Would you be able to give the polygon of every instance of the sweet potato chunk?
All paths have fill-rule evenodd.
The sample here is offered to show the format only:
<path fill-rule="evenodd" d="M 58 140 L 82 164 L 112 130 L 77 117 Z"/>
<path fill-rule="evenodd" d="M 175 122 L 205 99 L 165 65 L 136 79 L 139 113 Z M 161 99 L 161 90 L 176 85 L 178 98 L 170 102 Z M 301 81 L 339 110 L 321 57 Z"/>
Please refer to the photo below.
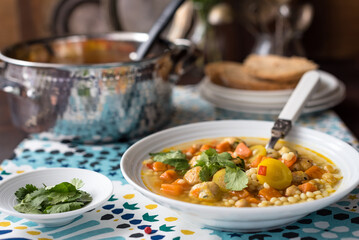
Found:
<path fill-rule="evenodd" d="M 327 172 L 325 170 L 317 166 L 313 165 L 313 166 L 306 170 L 305 172 L 307 175 L 313 179 L 318 178 L 316 179 L 321 179 L 322 175 Z"/>
<path fill-rule="evenodd" d="M 275 197 L 280 198 L 278 197 L 282 197 L 281 193 L 275 189 L 270 187 L 271 188 L 264 188 L 259 191 L 258 194 L 259 195 L 263 197 L 268 201 L 270 201 L 271 198 Z"/>

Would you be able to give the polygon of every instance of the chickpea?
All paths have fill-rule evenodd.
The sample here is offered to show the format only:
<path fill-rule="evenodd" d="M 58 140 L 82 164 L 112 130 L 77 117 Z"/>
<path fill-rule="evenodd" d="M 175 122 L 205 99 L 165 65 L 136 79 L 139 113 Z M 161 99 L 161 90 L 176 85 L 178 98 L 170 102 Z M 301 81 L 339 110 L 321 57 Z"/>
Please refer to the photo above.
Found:
<path fill-rule="evenodd" d="M 249 205 L 248 201 L 244 199 L 239 199 L 241 200 L 236 201 L 235 206 L 239 208 L 244 207 L 249 207 Z"/>
<path fill-rule="evenodd" d="M 300 189 L 295 185 L 292 185 L 286 189 L 285 194 L 287 196 L 293 196 L 298 193 L 296 192 Z"/>

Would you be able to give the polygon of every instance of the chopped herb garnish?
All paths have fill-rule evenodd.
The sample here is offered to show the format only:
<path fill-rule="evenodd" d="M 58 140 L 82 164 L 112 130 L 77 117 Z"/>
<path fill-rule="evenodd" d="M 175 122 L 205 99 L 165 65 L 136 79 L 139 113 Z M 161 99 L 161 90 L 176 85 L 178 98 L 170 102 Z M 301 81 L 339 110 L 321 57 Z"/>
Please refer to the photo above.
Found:
<path fill-rule="evenodd" d="M 19 201 L 19 202 L 23 199 L 24 199 L 26 195 L 31 193 L 39 189 L 35 186 L 31 184 L 26 184 L 25 187 L 22 187 L 18 189 L 15 193 L 16 198 L 17 196 L 17 201 Z"/>
<path fill-rule="evenodd" d="M 87 204 L 92 201 L 92 197 L 86 191 L 79 190 L 84 184 L 82 180 L 74 178 L 71 182 L 63 182 L 52 187 L 48 187 L 44 185 L 44 187 L 38 189 L 35 185 L 28 184 L 23 187 L 18 189 L 15 194 L 19 203 L 13 208 L 17 211 L 22 213 L 37 214 L 45 214 L 65 212 L 70 211 L 81 208 Z"/>
<path fill-rule="evenodd" d="M 151 158 L 152 156 L 153 161 L 161 162 L 165 164 L 171 165 L 171 166 L 175 167 L 175 170 L 179 170 L 179 171 L 183 170 L 187 170 L 190 167 L 187 160 L 186 155 L 182 152 L 178 150 L 178 151 L 161 152 L 157 153 L 150 153 Z"/>
<path fill-rule="evenodd" d="M 226 188 L 230 190 L 238 191 L 242 190 L 247 187 L 248 182 L 248 178 L 245 172 L 239 168 L 238 167 L 234 168 L 232 168 L 226 167 L 226 171 L 225 178 Z"/>
<path fill-rule="evenodd" d="M 222 168 L 226 168 L 225 181 L 227 189 L 232 190 L 239 191 L 247 187 L 248 179 L 245 173 L 242 169 L 244 169 L 244 163 L 243 159 L 238 166 L 232 161 L 232 156 L 227 152 L 225 152 L 218 154 L 215 149 L 211 148 L 201 153 L 201 154 L 197 162 L 196 166 L 201 166 L 201 170 L 199 174 L 201 181 L 210 181 L 214 174 Z"/>

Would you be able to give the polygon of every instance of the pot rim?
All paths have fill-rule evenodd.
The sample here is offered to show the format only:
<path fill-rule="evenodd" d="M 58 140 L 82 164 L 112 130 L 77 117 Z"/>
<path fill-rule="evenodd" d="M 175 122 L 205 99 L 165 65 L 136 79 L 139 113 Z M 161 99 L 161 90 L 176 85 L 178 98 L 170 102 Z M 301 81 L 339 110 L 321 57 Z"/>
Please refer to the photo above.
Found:
<path fill-rule="evenodd" d="M 150 62 L 158 58 L 168 51 L 171 51 L 171 46 L 176 44 L 168 40 L 160 39 L 163 42 L 167 43 L 170 46 L 160 54 L 139 61 L 135 60 L 133 61 L 111 62 L 107 63 L 85 64 L 77 64 L 55 63 L 35 62 L 13 58 L 8 56 L 6 54 L 16 48 L 20 47 L 24 45 L 30 45 L 38 43 L 44 43 L 53 41 L 64 40 L 74 40 L 79 41 L 83 40 L 101 38 L 109 40 L 125 40 L 129 41 L 142 42 L 146 41 L 148 38 L 148 33 L 132 32 L 110 32 L 112 33 L 90 34 L 76 34 L 43 38 L 32 40 L 16 43 L 5 48 L 0 52 L 0 60 L 6 63 L 29 67 L 54 68 L 107 68 L 140 64 Z"/>

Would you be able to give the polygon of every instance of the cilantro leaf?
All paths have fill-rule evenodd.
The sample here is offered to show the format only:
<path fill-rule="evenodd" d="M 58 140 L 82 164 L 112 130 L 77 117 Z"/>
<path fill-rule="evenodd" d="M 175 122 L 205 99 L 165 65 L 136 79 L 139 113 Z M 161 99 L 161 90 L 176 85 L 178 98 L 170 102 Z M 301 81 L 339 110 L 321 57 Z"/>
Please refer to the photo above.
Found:
<path fill-rule="evenodd" d="M 83 187 L 84 186 L 84 182 L 80 179 L 76 178 L 73 178 L 70 183 L 75 186 L 76 189 L 79 189 Z"/>
<path fill-rule="evenodd" d="M 225 178 L 226 188 L 231 190 L 238 191 L 242 190 L 247 187 L 248 182 L 248 178 L 244 171 L 243 171 L 239 168 L 238 167 L 234 168 L 227 167 L 226 170 Z"/>
<path fill-rule="evenodd" d="M 21 201 L 24 202 L 31 202 L 31 201 L 39 196 L 44 195 L 47 190 L 43 189 L 45 188 L 41 188 L 31 193 L 27 194 L 23 200 Z"/>
<path fill-rule="evenodd" d="M 49 214 L 54 213 L 58 213 L 70 211 L 75 210 L 80 208 L 85 204 L 81 202 L 73 202 L 71 203 L 67 203 L 59 204 L 47 207 L 44 211 L 44 213 Z"/>
<path fill-rule="evenodd" d="M 77 192 L 81 193 L 81 196 L 76 200 L 79 202 L 88 203 L 92 201 L 92 198 L 90 194 L 84 191 L 80 190 Z"/>
<path fill-rule="evenodd" d="M 60 192 L 64 193 L 68 192 L 72 192 L 76 191 L 76 187 L 70 183 L 66 182 L 61 182 L 63 183 L 58 184 L 51 188 L 49 190 L 53 192 Z"/>
<path fill-rule="evenodd" d="M 185 154 L 178 150 L 176 151 L 163 152 L 155 153 L 151 153 L 148 155 L 152 156 L 154 161 L 156 161 L 163 162 L 164 160 L 171 159 L 186 159 L 186 158 Z"/>
<path fill-rule="evenodd" d="M 30 203 L 21 203 L 15 206 L 14 207 L 15 210 L 21 213 L 36 214 L 42 214 L 42 212 L 37 208 Z"/>
<path fill-rule="evenodd" d="M 227 166 L 231 167 L 235 167 L 236 166 L 232 159 L 231 155 L 227 152 L 225 152 L 218 154 L 215 149 L 213 149 L 211 148 L 201 153 L 200 157 L 197 162 L 197 165 L 201 166 L 204 165 L 211 165 L 216 164 L 222 168 Z"/>
<path fill-rule="evenodd" d="M 43 206 L 47 204 L 48 204 L 48 200 L 49 200 L 48 196 L 46 194 L 42 194 L 40 195 L 39 195 L 31 199 L 31 201 L 25 202 L 24 200 L 24 203 L 32 203 L 30 204 L 38 209 L 42 209 Z"/>
<path fill-rule="evenodd" d="M 166 159 L 168 160 L 164 160 L 163 163 L 170 165 L 176 168 L 174 169 L 176 170 L 185 170 L 189 168 L 189 165 L 187 159 L 183 160 L 184 159 Z"/>
<path fill-rule="evenodd" d="M 185 154 L 178 150 L 176 151 L 163 152 L 155 153 L 150 153 L 150 155 L 154 161 L 161 162 L 172 166 L 175 167 L 175 170 L 186 170 L 190 167 L 189 165 Z"/>
<path fill-rule="evenodd" d="M 201 181 L 206 182 L 204 181 L 209 181 L 211 179 L 212 175 L 210 170 L 209 167 L 208 167 L 205 165 L 201 167 L 201 171 L 199 172 L 199 176 L 201 180 Z"/>
<path fill-rule="evenodd" d="M 231 162 L 232 157 L 229 153 L 225 152 L 218 154 L 216 150 L 212 148 L 211 148 L 207 150 L 203 152 L 202 152 L 197 162 L 196 166 L 201 166 L 200 177 L 201 181 L 209 181 L 216 172 L 223 168 L 228 167 L 235 168 L 236 164 L 232 161 Z"/>
<path fill-rule="evenodd" d="M 227 152 L 225 152 L 218 154 L 215 149 L 211 148 L 201 153 L 201 154 L 197 162 L 196 166 L 201 166 L 201 170 L 199 174 L 201 181 L 210 181 L 214 174 L 221 169 L 226 168 L 226 172 L 225 177 L 226 188 L 230 190 L 241 190 L 247 187 L 248 179 L 245 173 L 241 168 L 245 169 L 244 168 L 244 160 L 240 161 L 239 168 L 232 160 L 232 156 Z"/>
<path fill-rule="evenodd" d="M 48 194 L 48 196 L 50 199 L 49 203 L 50 205 L 54 205 L 60 203 L 75 201 L 81 196 L 81 194 L 76 192 L 61 193 L 59 192 L 52 192 Z"/>
<path fill-rule="evenodd" d="M 17 201 L 19 201 L 19 202 L 24 199 L 26 195 L 35 191 L 39 189 L 35 186 L 31 184 L 26 184 L 25 187 L 22 187 L 18 189 L 15 193 L 16 198 L 17 196 Z"/>

